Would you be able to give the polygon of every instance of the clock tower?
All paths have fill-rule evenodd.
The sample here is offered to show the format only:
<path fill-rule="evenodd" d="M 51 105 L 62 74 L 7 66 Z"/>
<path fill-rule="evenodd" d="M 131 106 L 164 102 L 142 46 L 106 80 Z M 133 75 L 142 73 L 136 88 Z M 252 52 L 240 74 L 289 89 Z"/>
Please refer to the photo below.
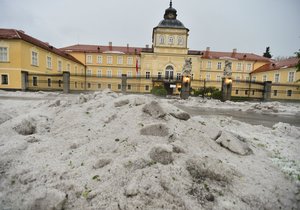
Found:
<path fill-rule="evenodd" d="M 177 19 L 177 11 L 176 9 L 172 7 L 172 1 L 170 1 L 170 6 L 165 11 L 164 18 L 158 25 L 158 26 L 153 29 L 152 42 L 153 42 L 154 52 L 161 53 L 169 53 L 184 54 L 188 54 L 188 46 L 187 48 L 188 35 L 189 29 L 188 29 L 184 26 L 182 22 Z"/>

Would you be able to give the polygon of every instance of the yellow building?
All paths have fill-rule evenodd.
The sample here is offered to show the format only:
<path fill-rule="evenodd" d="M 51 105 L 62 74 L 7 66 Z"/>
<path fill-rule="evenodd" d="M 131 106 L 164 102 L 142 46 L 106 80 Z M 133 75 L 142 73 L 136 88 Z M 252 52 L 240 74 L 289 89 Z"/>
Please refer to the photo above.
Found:
<path fill-rule="evenodd" d="M 11 29 L 0 29 L 0 89 L 11 89 L 18 90 L 22 89 L 22 85 L 26 82 L 26 88 L 36 90 L 62 90 L 62 72 L 67 71 L 72 74 L 77 71 L 84 71 L 85 66 L 79 61 L 72 56 L 46 43 L 32 37 L 26 34 L 22 31 Z M 27 76 L 25 77 L 22 82 L 22 73 Z"/>
<path fill-rule="evenodd" d="M 296 81 L 300 79 L 299 73 L 295 69 L 298 59 L 294 58 L 276 63 L 274 60 L 250 53 L 241 53 L 235 49 L 231 52 L 223 52 L 213 51 L 208 47 L 204 50 L 190 50 L 188 46 L 189 29 L 177 19 L 177 11 L 172 6 L 172 1 L 165 11 L 162 21 L 153 29 L 152 38 L 152 46 L 141 47 L 121 46 L 115 46 L 110 42 L 107 46 L 97 45 L 86 45 L 80 44 L 57 49 L 50 45 L 27 35 L 24 32 L 10 29 L 0 29 L 0 89 L 24 89 L 23 84 L 27 84 L 26 88 L 30 90 L 61 90 L 62 72 L 66 71 L 70 72 L 70 91 L 76 91 L 101 90 L 107 88 L 117 91 L 124 89 L 124 83 L 122 84 L 122 75 L 127 75 L 126 92 L 149 93 L 154 86 L 163 86 L 169 94 L 178 94 L 181 86 L 181 73 L 186 59 L 192 59 L 192 76 L 191 87 L 195 90 L 199 90 L 205 87 L 214 87 L 220 90 L 226 61 L 231 62 L 231 78 L 233 82 L 232 96 L 254 98 L 262 98 L 266 91 L 264 82 L 272 81 L 272 92 L 271 97 L 275 99 L 300 99 L 299 85 Z M 27 81 L 21 78 L 27 72 Z"/>

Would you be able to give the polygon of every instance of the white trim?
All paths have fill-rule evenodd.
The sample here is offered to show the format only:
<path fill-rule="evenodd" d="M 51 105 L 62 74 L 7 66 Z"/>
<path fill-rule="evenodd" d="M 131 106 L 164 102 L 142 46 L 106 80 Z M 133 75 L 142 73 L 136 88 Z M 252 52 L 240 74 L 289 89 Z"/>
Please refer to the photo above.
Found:
<path fill-rule="evenodd" d="M 31 62 L 30 62 L 32 66 L 39 66 L 39 51 L 36 49 L 34 48 L 30 50 Z M 33 53 L 36 53 L 37 54 L 37 58 L 36 61 L 37 59 L 37 64 L 35 64 L 37 65 L 33 64 Z"/>
<path fill-rule="evenodd" d="M 294 71 L 289 71 L 287 77 L 287 82 L 295 82 L 295 80 L 296 72 Z M 289 77 L 290 73 L 291 73 L 295 74 L 293 76 L 293 81 L 289 81 Z"/>
<path fill-rule="evenodd" d="M 281 83 L 280 82 L 280 73 L 278 72 L 276 73 L 274 73 L 274 83 Z M 278 81 L 276 82 L 276 77 L 277 73 L 279 76 L 278 77 Z"/>

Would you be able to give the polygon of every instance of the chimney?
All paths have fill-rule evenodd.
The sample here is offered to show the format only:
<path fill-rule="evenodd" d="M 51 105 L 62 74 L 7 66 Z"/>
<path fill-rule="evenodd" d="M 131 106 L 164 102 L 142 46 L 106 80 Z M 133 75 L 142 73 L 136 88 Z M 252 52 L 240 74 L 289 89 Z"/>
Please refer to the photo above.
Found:
<path fill-rule="evenodd" d="M 148 43 L 146 46 L 147 50 L 149 47 Z"/>
<path fill-rule="evenodd" d="M 127 52 L 129 52 L 129 44 L 127 42 Z"/>
<path fill-rule="evenodd" d="M 98 52 L 100 52 L 100 46 L 97 47 Z"/>
<path fill-rule="evenodd" d="M 109 50 L 112 51 L 112 42 L 109 42 Z"/>
<path fill-rule="evenodd" d="M 209 52 L 210 51 L 210 47 L 206 47 L 206 51 Z"/>
<path fill-rule="evenodd" d="M 234 55 L 235 54 L 237 53 L 237 49 L 235 47 L 233 50 Z"/>

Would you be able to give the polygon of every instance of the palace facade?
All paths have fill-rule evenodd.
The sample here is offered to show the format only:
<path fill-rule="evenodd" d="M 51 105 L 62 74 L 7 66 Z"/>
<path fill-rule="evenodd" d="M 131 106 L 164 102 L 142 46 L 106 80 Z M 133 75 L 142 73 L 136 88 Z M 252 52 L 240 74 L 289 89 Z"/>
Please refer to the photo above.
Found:
<path fill-rule="evenodd" d="M 252 53 L 241 53 L 234 49 L 230 52 L 223 52 L 211 51 L 209 47 L 204 50 L 189 50 L 188 45 L 189 29 L 185 27 L 183 23 L 177 19 L 177 11 L 173 7 L 171 2 L 169 7 L 165 11 L 163 19 L 153 30 L 152 37 L 152 46 L 134 47 L 128 45 L 123 47 L 115 46 L 110 42 L 107 46 L 97 45 L 87 45 L 79 44 L 58 49 L 46 43 L 32 37 L 19 30 L 9 29 L 0 29 L 0 89 L 19 89 L 40 90 L 62 90 L 62 72 L 70 72 L 70 87 L 71 91 L 99 90 L 109 88 L 115 91 L 121 91 L 122 87 L 121 77 L 126 75 L 127 81 L 126 88 L 128 92 L 149 93 L 153 87 L 159 85 L 165 87 L 169 94 L 178 94 L 181 86 L 181 72 L 186 59 L 192 58 L 192 89 L 198 89 L 203 87 L 203 83 L 220 89 L 226 60 L 232 62 L 233 96 L 260 98 L 261 90 L 260 85 L 266 81 L 272 81 L 272 90 L 271 97 L 275 99 L 300 99 L 299 85 L 296 81 L 300 79 L 300 72 L 297 72 L 295 67 L 299 60 L 294 58 L 278 62 Z M 22 74 L 27 74 L 23 79 Z"/>

